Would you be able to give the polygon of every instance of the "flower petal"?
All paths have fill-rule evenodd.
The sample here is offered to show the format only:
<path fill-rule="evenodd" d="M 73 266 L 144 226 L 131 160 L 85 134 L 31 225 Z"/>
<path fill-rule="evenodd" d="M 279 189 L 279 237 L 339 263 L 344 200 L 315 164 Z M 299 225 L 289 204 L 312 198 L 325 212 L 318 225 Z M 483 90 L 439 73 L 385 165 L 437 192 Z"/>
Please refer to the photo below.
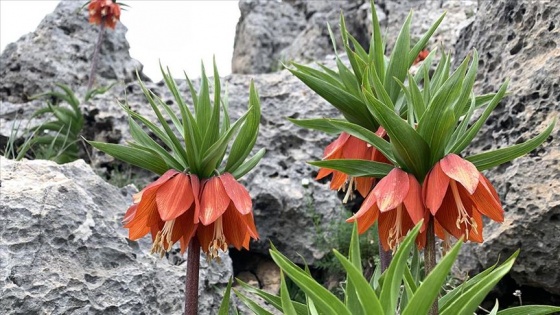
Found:
<path fill-rule="evenodd" d="M 199 199 L 200 191 L 200 182 L 198 176 L 194 174 L 189 175 L 190 179 L 190 183 L 191 185 L 195 208 L 194 209 L 194 216 L 193 221 L 195 224 L 199 222 L 200 206 L 200 197 Z"/>
<path fill-rule="evenodd" d="M 320 168 L 318 173 L 315 179 L 318 180 L 319 180 L 331 174 L 334 170 L 326 168 Z"/>
<path fill-rule="evenodd" d="M 450 178 L 460 183 L 471 194 L 473 194 L 477 187 L 479 182 L 479 175 L 480 173 L 472 163 L 468 161 L 463 159 L 455 154 L 449 154 L 443 158 L 440 162 L 441 168 L 444 173 Z"/>
<path fill-rule="evenodd" d="M 158 223 L 160 219 L 155 200 L 157 191 L 160 186 L 154 186 L 144 191 L 142 198 L 136 210 L 136 215 L 123 227 L 128 228 L 135 225 L 139 222 L 142 222 L 143 225 L 149 227 L 153 225 Z"/>
<path fill-rule="evenodd" d="M 358 224 L 358 233 L 362 234 L 373 225 L 378 218 L 379 214 L 379 210 L 376 201 L 376 197 L 371 191 L 362 204 L 358 212 L 351 217 L 346 220 L 346 222 L 351 223 L 357 220 Z"/>
<path fill-rule="evenodd" d="M 222 217 L 224 235 L 228 244 L 233 245 L 236 249 L 240 250 L 243 245 L 247 232 L 247 228 L 244 221 L 241 219 L 240 214 L 232 203 L 224 213 Z"/>
<path fill-rule="evenodd" d="M 123 220 L 122 220 L 124 225 L 126 225 L 128 223 L 135 217 L 138 206 L 138 204 L 136 203 L 132 205 L 131 205 L 125 214 Z"/>
<path fill-rule="evenodd" d="M 359 178 L 355 178 L 356 184 L 356 188 L 362 197 L 366 197 L 372 189 L 375 179 L 376 178 L 370 177 L 357 177 Z"/>
<path fill-rule="evenodd" d="M 355 137 L 350 136 L 344 145 L 342 149 L 342 158 L 347 159 L 368 159 L 372 154 L 368 155 L 368 144 L 364 141 Z"/>
<path fill-rule="evenodd" d="M 156 200 L 158 211 L 162 220 L 167 221 L 174 220 L 190 208 L 194 200 L 192 188 L 188 176 L 182 173 L 179 173 L 158 188 L 156 195 Z"/>
<path fill-rule="evenodd" d="M 198 239 L 202 250 L 207 254 L 209 253 L 209 248 L 211 244 L 213 239 L 214 229 L 214 223 L 211 224 L 207 226 L 202 225 L 198 225 L 196 232 L 196 236 Z"/>
<path fill-rule="evenodd" d="M 423 194 L 425 205 L 430 211 L 432 215 L 436 215 L 442 204 L 444 198 L 448 189 L 449 183 L 449 178 L 441 169 L 440 162 L 438 162 L 432 169 L 428 174 L 425 179 L 423 186 Z"/>
<path fill-rule="evenodd" d="M 425 215 L 425 210 L 424 205 L 422 201 L 422 197 L 421 186 L 413 175 L 408 174 L 409 182 L 409 186 L 408 193 L 403 201 L 409 216 L 415 226 Z M 425 222 L 423 225 L 425 226 Z"/>
<path fill-rule="evenodd" d="M 346 142 L 350 136 L 350 135 L 344 132 L 342 133 L 341 133 L 339 137 L 325 148 L 324 153 L 324 159 L 331 159 L 338 158 L 341 156 L 335 157 L 334 154 L 338 155 L 341 153 L 340 151 L 343 146 Z"/>
<path fill-rule="evenodd" d="M 458 217 L 458 210 L 454 198 L 450 189 L 445 196 L 440 208 L 435 215 L 437 221 L 445 231 L 453 236 L 458 239 L 462 237 L 463 233 L 461 229 L 457 228 L 456 224 Z"/>
<path fill-rule="evenodd" d="M 330 188 L 333 190 L 337 190 L 341 188 L 346 182 L 348 175 L 339 171 L 333 171 L 333 175 L 331 181 Z"/>
<path fill-rule="evenodd" d="M 497 222 L 504 222 L 504 211 L 498 199 L 494 198 L 497 196 L 493 187 L 483 175 L 479 175 L 481 176 L 480 183 L 477 188 L 473 195 L 469 195 L 470 199 L 475 205 L 477 210 L 482 214 Z"/>
<path fill-rule="evenodd" d="M 177 218 L 174 225 L 171 238 L 173 243 L 174 243 L 180 240 L 181 242 L 181 252 L 183 253 L 187 247 L 192 237 L 196 231 L 198 225 L 193 223 L 194 211 L 187 211 Z M 185 244 L 182 243 L 185 242 Z"/>
<path fill-rule="evenodd" d="M 201 199 L 200 222 L 204 225 L 209 225 L 218 219 L 226 210 L 230 202 L 231 201 L 224 188 L 221 180 L 217 177 L 212 177 L 205 182 L 202 189 Z"/>
<path fill-rule="evenodd" d="M 224 173 L 219 177 L 228 196 L 229 196 L 238 212 L 244 215 L 249 214 L 252 210 L 252 201 L 248 191 L 247 191 L 245 187 L 235 180 L 235 178 L 229 173 Z"/>
<path fill-rule="evenodd" d="M 390 211 L 388 212 L 380 213 L 378 226 L 379 238 L 380 241 L 384 250 L 388 251 L 391 249 L 388 242 L 389 238 L 389 233 L 390 229 L 394 226 L 396 219 L 396 211 Z"/>
<path fill-rule="evenodd" d="M 409 183 L 408 174 L 400 169 L 394 168 L 382 179 L 379 182 L 373 190 L 374 195 L 375 194 L 380 212 L 385 212 L 394 209 L 403 202 L 408 193 L 409 187 Z"/>

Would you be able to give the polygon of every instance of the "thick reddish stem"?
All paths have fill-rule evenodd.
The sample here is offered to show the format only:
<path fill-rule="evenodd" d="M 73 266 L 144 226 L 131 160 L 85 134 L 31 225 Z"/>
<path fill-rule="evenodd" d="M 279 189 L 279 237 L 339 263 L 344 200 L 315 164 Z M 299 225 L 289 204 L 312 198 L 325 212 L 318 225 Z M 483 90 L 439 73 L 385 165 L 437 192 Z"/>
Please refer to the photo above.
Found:
<path fill-rule="evenodd" d="M 89 79 L 88 80 L 87 91 L 91 90 L 95 80 L 95 76 L 97 68 L 97 62 L 100 49 L 103 38 L 105 28 L 104 25 L 104 19 L 106 18 L 102 18 L 102 20 L 100 23 L 99 33 L 97 41 L 95 45 L 94 52 L 92 58 L 92 62 Z"/>
<path fill-rule="evenodd" d="M 435 268 L 436 262 L 435 236 L 434 227 L 434 220 L 433 216 L 431 216 L 427 226 L 427 231 L 426 246 L 424 252 L 424 257 L 425 277 Z M 438 304 L 439 296 L 434 302 L 430 308 L 429 315 L 438 315 Z"/>
<path fill-rule="evenodd" d="M 200 255 L 200 245 L 197 237 L 196 236 L 192 238 L 190 243 L 188 247 L 187 262 L 187 267 L 185 285 L 185 315 L 198 315 L 198 291 L 199 277 Z"/>

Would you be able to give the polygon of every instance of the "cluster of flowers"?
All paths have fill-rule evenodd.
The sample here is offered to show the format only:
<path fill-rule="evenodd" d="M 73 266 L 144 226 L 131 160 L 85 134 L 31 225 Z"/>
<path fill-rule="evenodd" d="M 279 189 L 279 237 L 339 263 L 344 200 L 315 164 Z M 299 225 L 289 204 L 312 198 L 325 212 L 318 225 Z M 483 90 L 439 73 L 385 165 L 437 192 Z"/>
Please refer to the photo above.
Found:
<path fill-rule="evenodd" d="M 88 5 L 89 17 L 89 22 L 93 24 L 100 24 L 115 30 L 116 22 L 120 20 L 121 9 L 118 3 L 114 0 L 91 0 Z"/>
<path fill-rule="evenodd" d="M 449 154 L 437 163 L 428 174 L 421 185 L 415 176 L 404 171 L 399 168 L 395 168 L 375 185 L 375 179 L 371 177 L 362 177 L 354 178 L 339 171 L 323 168 L 319 172 L 317 180 L 332 174 L 331 189 L 347 189 L 347 196 L 352 193 L 353 187 L 365 198 L 358 212 L 346 221 L 351 222 L 357 221 L 359 234 L 363 233 L 378 221 L 380 240 L 385 250 L 394 249 L 399 242 L 420 220 L 424 219 L 421 231 L 425 233 L 425 228 L 430 219 L 430 213 L 433 215 L 436 235 L 448 243 L 450 235 L 479 243 L 483 241 L 482 232 L 483 225 L 482 214 L 497 222 L 504 222 L 503 209 L 495 189 L 486 177 L 470 162 L 454 154 Z M 357 159 L 368 160 L 390 164 L 385 156 L 366 142 L 343 132 L 339 137 L 325 149 L 325 159 Z M 422 232 L 416 241 L 420 248 L 424 247 L 426 234 Z M 385 131 L 380 127 L 376 134 L 385 136 Z"/>
<path fill-rule="evenodd" d="M 176 242 L 180 242 L 181 251 L 184 252 L 193 237 L 197 238 L 202 249 L 210 259 L 218 258 L 219 250 L 226 251 L 229 243 L 239 250 L 242 248 L 249 249 L 250 238 L 259 239 L 254 222 L 252 211 L 252 202 L 248 192 L 229 172 L 200 181 L 196 174 L 187 174 L 171 169 L 166 172 L 156 181 L 148 185 L 141 191 L 134 195 L 134 202 L 125 215 L 124 220 L 125 228 L 129 228 L 129 239 L 136 240 L 151 232 L 153 242 L 152 253 L 157 253 L 163 256 Z"/>

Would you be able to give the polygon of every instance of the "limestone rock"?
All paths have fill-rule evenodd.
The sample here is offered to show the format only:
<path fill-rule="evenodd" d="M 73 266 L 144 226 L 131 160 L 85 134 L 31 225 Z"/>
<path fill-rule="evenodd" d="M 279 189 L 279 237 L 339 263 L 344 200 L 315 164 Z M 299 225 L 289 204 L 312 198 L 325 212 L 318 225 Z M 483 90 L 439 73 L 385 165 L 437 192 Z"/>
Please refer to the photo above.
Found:
<path fill-rule="evenodd" d="M 0 58 L 1 67 L 0 72 L 0 100 L 15 103 L 27 102 L 31 96 L 48 91 L 54 88 L 54 83 L 63 83 L 72 87 L 86 86 L 90 73 L 92 56 L 99 32 L 99 27 L 88 23 L 87 9 L 79 10 L 84 2 L 67 0 L 60 2 L 54 12 L 46 16 L 35 31 L 22 36 L 18 41 L 7 46 Z M 117 23 L 116 30 L 106 29 L 99 55 L 95 86 L 105 86 L 117 81 L 128 82 L 136 79 L 136 69 L 142 75 L 142 66 L 138 61 L 131 59 L 128 51 L 129 45 L 125 38 L 127 29 L 121 23 Z"/>
<path fill-rule="evenodd" d="M 478 91 L 486 93 L 496 91 L 504 80 L 509 79 L 509 95 L 492 114 L 472 145 L 472 152 L 510 146 L 533 137 L 551 123 L 554 117 L 559 117 L 560 109 L 560 28 L 557 18 L 560 14 L 560 8 L 552 1 L 513 1 L 502 0 L 491 2 L 482 2 L 473 23 L 462 32 L 456 45 L 457 63 L 470 51 L 475 48 L 480 52 Z M 469 264 L 471 272 L 494 264 L 500 256 L 503 260 L 520 247 L 521 253 L 510 274 L 518 285 L 543 289 L 556 295 L 560 294 L 560 271 L 555 264 L 560 258 L 560 131 L 558 125 L 549 138 L 537 149 L 525 156 L 488 171 L 487 175 L 497 188 L 506 212 L 504 225 L 492 223 L 485 226 L 485 242 L 481 245 L 470 245 L 461 258 L 465 265 Z"/>
<path fill-rule="evenodd" d="M 0 168 L 2 191 L 0 198 L 0 216 L 3 222 L 0 226 L 0 314 L 175 314 L 182 313 L 184 298 L 185 264 L 173 265 L 170 261 L 149 255 L 150 241 L 148 237 L 137 242 L 128 240 L 126 231 L 121 226 L 121 218 L 131 201 L 130 190 L 121 190 L 107 183 L 93 172 L 91 168 L 81 160 L 65 165 L 58 165 L 53 162 L 36 160 L 17 162 L 0 157 Z M 213 262 L 209 265 L 201 256 L 201 274 L 199 288 L 201 314 L 213 314 L 217 312 L 225 286 L 232 275 L 231 261 L 227 255 L 222 255 L 223 264 Z"/>

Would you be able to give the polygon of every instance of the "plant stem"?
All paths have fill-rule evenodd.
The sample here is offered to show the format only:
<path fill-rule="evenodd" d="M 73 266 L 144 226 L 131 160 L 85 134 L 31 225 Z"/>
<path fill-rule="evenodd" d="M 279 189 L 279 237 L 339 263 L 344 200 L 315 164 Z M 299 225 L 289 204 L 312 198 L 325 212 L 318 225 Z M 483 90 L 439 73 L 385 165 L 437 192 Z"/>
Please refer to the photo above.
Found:
<path fill-rule="evenodd" d="M 380 262 L 381 268 L 381 272 L 384 272 L 389 266 L 392 260 L 392 252 L 391 250 L 387 251 L 384 250 L 380 241 L 379 243 L 378 241 L 379 249 Z"/>
<path fill-rule="evenodd" d="M 88 80 L 87 91 L 90 91 L 94 83 L 98 57 L 101 45 L 103 38 L 105 28 L 104 23 L 104 18 L 102 18 L 100 25 L 98 38 L 94 48 L 94 52 L 92 58 L 92 63 L 91 68 L 90 75 Z"/>
<path fill-rule="evenodd" d="M 200 249 L 200 245 L 198 239 L 195 235 L 191 240 L 188 247 L 187 262 L 187 267 L 185 285 L 185 308 L 184 315 L 198 315 L 198 285 L 199 281 Z"/>
<path fill-rule="evenodd" d="M 435 234 L 434 231 L 434 217 L 430 215 L 430 217 L 427 228 L 426 245 L 424 252 L 424 259 L 425 277 L 427 277 L 429 273 L 433 270 L 436 264 Z M 438 315 L 438 304 L 439 296 L 434 302 L 430 308 L 429 315 Z"/>

